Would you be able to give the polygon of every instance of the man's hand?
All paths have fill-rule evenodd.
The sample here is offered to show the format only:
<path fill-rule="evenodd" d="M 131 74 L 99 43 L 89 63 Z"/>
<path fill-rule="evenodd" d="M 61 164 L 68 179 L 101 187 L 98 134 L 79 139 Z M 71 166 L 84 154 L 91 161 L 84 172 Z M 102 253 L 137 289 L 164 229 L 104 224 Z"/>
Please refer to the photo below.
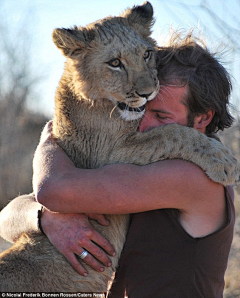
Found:
<path fill-rule="evenodd" d="M 104 271 L 104 266 L 111 266 L 111 260 L 107 254 L 114 256 L 114 248 L 108 241 L 108 240 L 95 230 L 89 221 L 87 216 L 83 214 L 67 214 L 53 213 L 44 208 L 41 221 L 43 230 L 51 242 L 59 252 L 63 254 L 77 272 L 83 276 L 87 276 L 87 271 L 78 260 L 75 256 L 81 254 L 85 249 L 90 253 L 84 258 L 84 262 L 90 266 L 95 270 L 100 272 Z M 107 221 L 103 215 L 89 215 L 92 219 L 96 220 L 103 225 L 108 225 Z"/>

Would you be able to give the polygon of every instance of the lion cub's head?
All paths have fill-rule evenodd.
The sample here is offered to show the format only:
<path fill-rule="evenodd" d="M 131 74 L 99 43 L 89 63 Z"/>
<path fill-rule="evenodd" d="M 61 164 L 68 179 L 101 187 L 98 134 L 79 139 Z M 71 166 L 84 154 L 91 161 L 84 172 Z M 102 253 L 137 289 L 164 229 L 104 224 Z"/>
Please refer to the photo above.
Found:
<path fill-rule="evenodd" d="M 85 27 L 75 27 L 71 29 L 55 29 L 53 33 L 53 39 L 56 46 L 60 49 L 67 58 L 65 74 L 68 78 L 63 81 L 68 83 L 70 87 L 77 97 L 83 99 L 98 100 L 102 98 L 106 98 L 112 101 L 114 105 L 118 108 L 121 115 L 125 120 L 132 120 L 140 118 L 143 114 L 146 101 L 153 99 L 158 93 L 159 86 L 155 64 L 155 42 L 150 36 L 153 23 L 153 8 L 149 2 L 145 2 L 143 5 L 134 7 L 126 10 L 123 14 L 118 17 L 110 17 L 100 20 Z"/>

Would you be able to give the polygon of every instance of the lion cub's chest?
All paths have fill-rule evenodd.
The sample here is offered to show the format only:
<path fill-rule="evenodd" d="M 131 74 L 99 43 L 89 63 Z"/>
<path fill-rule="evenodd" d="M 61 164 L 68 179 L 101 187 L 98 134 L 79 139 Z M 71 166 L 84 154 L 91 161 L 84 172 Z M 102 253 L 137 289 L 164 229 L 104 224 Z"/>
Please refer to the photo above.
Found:
<path fill-rule="evenodd" d="M 109 158 L 117 146 L 124 142 L 128 132 L 136 131 L 138 123 L 137 121 L 126 122 L 120 118 L 118 111 L 113 110 L 114 107 L 110 101 L 101 99 L 93 104 L 85 101 L 71 101 L 63 102 L 61 106 L 61 114 L 55 113 L 54 122 L 54 133 L 57 137 L 58 144 L 64 149 L 77 167 L 84 168 L 97 168 L 110 163 L 110 159 Z"/>

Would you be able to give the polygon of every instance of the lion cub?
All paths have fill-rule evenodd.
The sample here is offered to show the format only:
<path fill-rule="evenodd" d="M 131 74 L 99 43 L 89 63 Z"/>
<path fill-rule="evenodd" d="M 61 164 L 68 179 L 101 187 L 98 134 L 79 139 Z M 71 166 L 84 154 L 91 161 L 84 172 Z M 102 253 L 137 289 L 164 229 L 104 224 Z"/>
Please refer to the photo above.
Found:
<path fill-rule="evenodd" d="M 155 64 L 155 41 L 150 37 L 153 20 L 153 10 L 150 2 L 146 2 L 142 5 L 128 9 L 118 17 L 109 17 L 91 24 L 85 27 L 75 27 L 71 29 L 56 29 L 53 33 L 53 39 L 55 44 L 67 58 L 63 75 L 56 93 L 53 132 L 60 146 L 66 151 L 77 167 L 86 168 L 96 168 L 107 164 L 120 162 L 131 163 L 142 165 L 168 158 L 180 158 L 194 162 L 201 167 L 211 179 L 225 185 L 231 184 L 237 180 L 236 175 L 240 172 L 236 168 L 236 161 L 226 149 L 218 142 L 209 138 L 193 129 L 176 125 L 169 125 L 143 133 L 137 132 L 139 120 L 144 113 L 144 106 L 147 101 L 155 97 L 159 90 L 159 86 Z M 92 222 L 96 229 L 106 236 L 115 248 L 116 256 L 112 258 L 112 267 L 107 269 L 102 273 L 96 272 L 85 264 L 89 273 L 87 277 L 83 277 L 77 274 L 61 254 L 53 247 L 45 236 L 24 234 L 10 249 L 2 253 L 0 257 L 0 291 L 29 292 L 107 292 L 109 288 L 114 275 L 125 239 L 126 232 L 128 227 L 128 215 L 108 215 L 110 224 L 107 228 Z M 197 146 L 198 154 L 193 151 Z M 224 161 L 227 156 L 228 162 Z"/>

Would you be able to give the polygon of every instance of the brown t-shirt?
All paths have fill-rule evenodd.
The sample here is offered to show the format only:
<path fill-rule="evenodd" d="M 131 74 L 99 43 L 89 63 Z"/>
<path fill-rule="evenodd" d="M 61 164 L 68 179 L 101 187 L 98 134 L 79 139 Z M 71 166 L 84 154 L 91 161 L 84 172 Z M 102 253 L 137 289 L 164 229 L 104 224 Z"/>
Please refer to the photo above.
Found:
<path fill-rule="evenodd" d="M 231 244 L 232 243 L 235 215 L 233 201 L 233 188 L 227 187 L 225 191 L 228 219 L 227 224 L 219 230 L 207 236 L 200 238 L 193 238 L 185 231 L 179 223 L 174 211 L 170 209 L 164 209 L 136 214 L 132 216 L 127 238 L 116 275 L 115 281 L 112 287 L 109 297 L 116 298 L 156 298 L 223 298 L 224 277 Z"/>

